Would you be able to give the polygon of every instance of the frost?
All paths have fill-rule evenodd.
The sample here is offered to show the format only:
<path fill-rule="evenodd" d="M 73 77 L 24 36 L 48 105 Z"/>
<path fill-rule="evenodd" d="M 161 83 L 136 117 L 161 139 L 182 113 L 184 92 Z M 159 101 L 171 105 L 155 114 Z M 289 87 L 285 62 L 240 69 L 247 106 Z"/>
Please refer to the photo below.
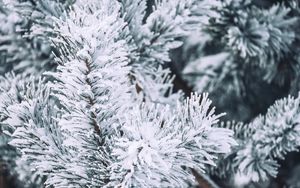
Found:
<path fill-rule="evenodd" d="M 19 158 L 30 167 L 29 171 L 38 173 L 45 182 L 41 182 L 41 186 L 60 188 L 70 187 L 185 187 L 196 181 L 191 169 L 204 173 L 208 166 L 215 166 L 219 156 L 229 153 L 236 144 L 231 130 L 215 126 L 223 114 L 216 115 L 207 94 L 193 94 L 184 101 L 182 92 L 173 91 L 174 78 L 165 67 L 170 60 L 169 51 L 181 46 L 180 37 L 185 37 L 199 26 L 197 9 L 202 4 L 197 1 L 172 1 L 166 0 L 156 1 L 151 14 L 146 17 L 146 1 L 78 0 L 69 8 L 70 1 L 48 1 L 20 2 L 20 6 L 11 6 L 20 17 L 32 24 L 25 35 L 20 35 L 15 27 L 19 21 L 13 13 L 9 19 L 9 27 L 1 40 L 13 39 L 13 45 L 3 47 L 11 59 L 3 61 L 8 64 L 14 60 L 19 59 L 13 67 L 16 70 L 27 70 L 32 67 L 32 63 L 40 62 L 40 57 L 44 61 L 41 69 L 28 71 L 37 77 L 25 83 L 25 88 L 17 86 L 11 87 L 5 79 L 1 80 L 0 107 L 4 112 L 1 116 L 1 122 L 7 126 L 10 133 L 8 143 L 20 153 Z M 40 49 L 38 55 L 36 50 L 31 49 L 31 42 L 19 49 L 17 45 L 32 39 L 40 42 L 33 42 L 32 46 Z M 51 62 L 58 65 L 51 68 L 43 68 Z M 218 60 L 226 59 L 227 54 L 221 54 Z M 7 10 L 3 15 L 10 15 Z M 25 8 L 20 12 L 18 7 Z M 9 80 L 21 79 L 17 77 Z"/>

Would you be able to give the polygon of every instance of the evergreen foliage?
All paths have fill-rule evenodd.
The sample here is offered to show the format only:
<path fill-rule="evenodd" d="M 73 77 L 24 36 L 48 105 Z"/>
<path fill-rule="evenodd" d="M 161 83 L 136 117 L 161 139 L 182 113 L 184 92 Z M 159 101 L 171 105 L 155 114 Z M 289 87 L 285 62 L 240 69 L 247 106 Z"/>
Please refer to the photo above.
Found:
<path fill-rule="evenodd" d="M 0 162 L 4 163 L 14 181 L 14 187 L 38 188 L 43 187 L 59 188 L 68 187 L 178 187 L 207 186 L 235 187 L 250 186 L 272 187 L 285 166 L 282 162 L 293 152 L 297 155 L 300 141 L 299 118 L 299 67 L 298 42 L 300 6 L 298 1 L 214 0 L 17 0 L 0 0 Z M 299 183 L 294 176 L 285 180 L 285 186 L 297 187 Z"/>

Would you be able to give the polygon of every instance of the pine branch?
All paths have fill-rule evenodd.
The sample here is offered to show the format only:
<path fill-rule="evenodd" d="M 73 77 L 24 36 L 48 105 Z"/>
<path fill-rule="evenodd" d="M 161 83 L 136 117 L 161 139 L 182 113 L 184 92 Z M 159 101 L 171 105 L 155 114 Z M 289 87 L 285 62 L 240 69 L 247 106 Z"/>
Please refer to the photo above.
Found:
<path fill-rule="evenodd" d="M 205 164 L 210 165 L 214 165 L 216 155 L 226 153 L 235 142 L 229 136 L 233 133 L 225 129 L 213 128 L 210 126 L 217 122 L 220 115 L 214 115 L 214 110 L 209 111 L 210 102 L 205 95 L 201 96 L 193 95 L 188 99 L 183 104 L 179 103 L 176 109 L 172 110 L 168 107 L 164 107 L 160 105 L 153 105 L 145 104 L 132 110 L 125 116 L 126 120 L 122 126 L 123 136 L 116 139 L 116 142 L 113 147 L 113 154 L 117 159 L 112 165 L 112 175 L 110 184 L 107 186 L 133 187 L 155 187 L 155 185 L 177 187 L 186 187 L 188 182 L 194 182 L 195 178 L 189 169 L 188 171 L 181 167 L 192 168 L 202 173 L 205 168 Z"/>
<path fill-rule="evenodd" d="M 173 78 L 169 76 L 169 71 L 159 64 L 168 61 L 169 50 L 180 45 L 176 38 L 186 34 L 187 30 L 192 28 L 190 23 L 194 18 L 194 13 L 191 8 L 197 7 L 195 2 L 167 1 L 159 1 L 156 5 L 154 12 L 142 23 L 143 18 L 132 18 L 133 14 L 127 14 L 121 9 L 122 5 L 143 16 L 145 9 L 137 10 L 138 7 L 145 7 L 141 0 L 131 6 L 126 1 L 94 0 L 78 0 L 62 19 L 53 19 L 55 27 L 51 40 L 57 42 L 56 46 L 61 54 L 57 71 L 45 73 L 51 77 L 47 83 L 41 81 L 32 85 L 26 89 L 26 96 L 22 102 L 9 107 L 5 123 L 14 129 L 10 143 L 22 153 L 21 160 L 30 165 L 30 169 L 46 177 L 45 185 L 49 187 L 156 187 L 184 187 L 195 181 L 195 177 L 188 169 L 192 168 L 197 171 L 204 172 L 207 166 L 213 166 L 219 156 L 228 153 L 235 144 L 232 130 L 213 126 L 223 114 L 216 115 L 207 94 L 201 95 L 194 94 L 185 101 L 181 101 L 181 93 L 173 93 Z M 142 40 L 132 32 L 133 28 L 144 28 L 141 32 Z M 135 88 L 137 82 L 145 97 L 141 98 Z M 128 55 L 135 49 L 136 54 Z M 153 61 L 153 65 L 143 66 Z M 137 81 L 132 83 L 132 77 Z"/>
<path fill-rule="evenodd" d="M 221 176 L 239 174 L 247 179 L 254 182 L 267 180 L 270 177 L 276 177 L 278 171 L 279 165 L 277 161 L 279 159 L 283 159 L 286 154 L 293 151 L 298 151 L 299 143 L 298 139 L 299 135 L 298 127 L 299 121 L 299 105 L 300 97 L 295 98 L 290 96 L 277 101 L 269 108 L 267 113 L 263 116 L 259 116 L 256 118 L 248 125 L 229 124 L 229 128 L 236 131 L 236 136 L 239 146 L 233 149 L 233 152 L 220 162 L 219 167 L 213 170 L 213 174 Z"/>

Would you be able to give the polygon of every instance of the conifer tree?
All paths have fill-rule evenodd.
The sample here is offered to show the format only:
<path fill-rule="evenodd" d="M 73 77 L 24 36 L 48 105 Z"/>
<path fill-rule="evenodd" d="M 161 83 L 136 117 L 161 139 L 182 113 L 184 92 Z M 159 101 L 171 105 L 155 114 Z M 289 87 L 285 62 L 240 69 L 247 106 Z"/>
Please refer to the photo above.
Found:
<path fill-rule="evenodd" d="M 15 184 L 6 186 L 33 188 L 46 187 L 56 188 L 71 187 L 195 187 L 278 187 L 282 186 L 296 187 L 300 184 L 296 177 L 299 161 L 286 159 L 298 155 L 300 130 L 299 125 L 299 76 L 298 35 L 300 6 L 297 0 L 261 0 L 114 0 L 0 0 L 0 161 L 10 173 L 7 177 Z"/>

